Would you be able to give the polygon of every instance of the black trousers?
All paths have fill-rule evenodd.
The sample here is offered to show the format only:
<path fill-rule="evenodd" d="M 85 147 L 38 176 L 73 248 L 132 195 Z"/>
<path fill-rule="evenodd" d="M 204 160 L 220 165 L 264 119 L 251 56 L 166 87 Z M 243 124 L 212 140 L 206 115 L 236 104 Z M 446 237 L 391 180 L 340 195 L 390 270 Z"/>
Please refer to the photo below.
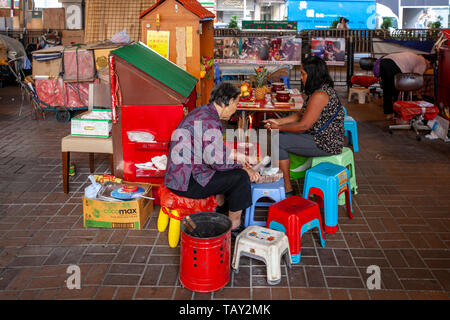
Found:
<path fill-rule="evenodd" d="M 187 191 L 180 191 L 169 189 L 174 193 L 185 198 L 199 199 L 206 198 L 213 195 L 221 194 L 225 194 L 225 200 L 228 201 L 230 211 L 237 211 L 244 210 L 252 205 L 251 190 L 251 184 L 247 172 L 241 169 L 233 169 L 235 170 L 223 171 L 217 171 L 205 187 L 201 186 L 191 175 Z"/>
<path fill-rule="evenodd" d="M 389 59 L 382 59 L 380 63 L 380 75 L 382 83 L 383 89 L 383 102 L 384 114 L 391 114 L 394 112 L 393 107 L 393 102 L 397 100 L 399 92 L 395 88 L 395 84 L 394 79 L 396 74 L 401 73 L 400 69 L 393 60 Z"/>

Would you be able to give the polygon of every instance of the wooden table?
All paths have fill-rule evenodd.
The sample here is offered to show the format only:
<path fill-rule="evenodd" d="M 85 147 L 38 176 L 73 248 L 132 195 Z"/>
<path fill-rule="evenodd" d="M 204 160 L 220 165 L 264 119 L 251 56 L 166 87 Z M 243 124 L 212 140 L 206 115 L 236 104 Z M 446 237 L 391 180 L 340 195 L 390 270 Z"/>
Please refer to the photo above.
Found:
<path fill-rule="evenodd" d="M 255 101 L 251 103 L 245 102 L 240 102 L 238 106 L 237 111 L 242 122 L 241 125 L 244 130 L 248 128 L 248 122 L 247 124 L 248 115 L 252 115 L 258 112 L 265 112 L 263 113 L 271 112 L 275 113 L 278 118 L 281 118 L 282 116 L 276 112 L 297 112 L 301 110 L 303 103 L 297 103 L 297 105 L 293 104 L 289 107 L 280 107 L 276 106 L 270 107 L 266 107 L 266 100 Z M 242 104 L 252 104 L 245 106 Z M 265 113 L 264 116 L 265 118 Z"/>
<path fill-rule="evenodd" d="M 219 63 L 220 76 L 249 76 L 255 74 L 255 68 L 257 68 L 260 66 L 257 64 L 243 64 L 223 63 Z M 293 65 L 276 65 L 264 65 L 270 74 L 274 73 L 279 70 L 285 69 L 288 74 Z"/>

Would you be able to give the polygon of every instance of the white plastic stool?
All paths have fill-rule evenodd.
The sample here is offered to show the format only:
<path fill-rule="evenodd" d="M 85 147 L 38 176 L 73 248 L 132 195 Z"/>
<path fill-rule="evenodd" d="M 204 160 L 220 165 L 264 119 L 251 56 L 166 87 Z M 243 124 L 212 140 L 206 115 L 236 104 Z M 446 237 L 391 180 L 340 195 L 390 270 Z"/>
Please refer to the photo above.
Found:
<path fill-rule="evenodd" d="M 289 247 L 288 237 L 282 232 L 258 226 L 250 226 L 240 233 L 236 238 L 233 258 L 232 267 L 236 273 L 239 272 L 239 266 L 240 256 L 243 255 L 263 261 L 266 265 L 267 271 L 267 282 L 271 285 L 278 284 L 281 279 L 281 272 L 280 259 L 284 256 L 285 260 L 290 268 L 292 263 Z"/>
<path fill-rule="evenodd" d="M 351 102 L 351 99 L 353 94 L 357 94 L 358 96 L 358 103 L 361 104 L 365 104 L 366 100 L 366 96 L 369 103 L 370 99 L 370 90 L 367 88 L 357 87 L 353 87 L 349 89 L 348 100 L 348 102 Z"/>

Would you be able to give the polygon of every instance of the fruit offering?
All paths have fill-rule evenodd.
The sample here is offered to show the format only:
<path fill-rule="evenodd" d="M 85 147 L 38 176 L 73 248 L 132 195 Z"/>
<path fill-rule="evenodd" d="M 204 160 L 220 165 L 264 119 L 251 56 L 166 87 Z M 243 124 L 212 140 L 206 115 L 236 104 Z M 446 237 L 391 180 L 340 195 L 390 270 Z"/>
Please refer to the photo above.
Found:
<path fill-rule="evenodd" d="M 241 92 L 240 97 L 243 98 L 249 98 L 251 95 L 251 87 L 250 89 L 249 83 L 245 82 L 241 84 L 240 90 Z"/>

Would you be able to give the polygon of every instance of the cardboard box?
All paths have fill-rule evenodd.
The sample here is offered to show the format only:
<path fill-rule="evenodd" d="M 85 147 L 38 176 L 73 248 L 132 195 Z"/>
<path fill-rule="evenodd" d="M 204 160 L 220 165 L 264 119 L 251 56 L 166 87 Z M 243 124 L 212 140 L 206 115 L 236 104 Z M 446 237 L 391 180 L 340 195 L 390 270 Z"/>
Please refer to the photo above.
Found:
<path fill-rule="evenodd" d="M 60 58 L 44 61 L 37 61 L 37 60 L 33 58 L 32 61 L 32 74 L 33 78 L 36 78 L 36 76 L 47 76 L 50 78 L 58 78 L 60 73 L 62 70 L 62 59 Z"/>
<path fill-rule="evenodd" d="M 43 23 L 43 28 L 46 29 L 53 29 L 60 30 L 65 29 L 65 9 L 63 8 L 44 8 L 46 9 L 42 9 Z"/>
<path fill-rule="evenodd" d="M 110 136 L 112 131 L 112 120 L 94 119 L 81 119 L 82 116 L 90 113 L 90 111 L 79 114 L 75 117 L 71 119 L 71 135 L 77 136 L 96 137 L 102 137 L 106 138 Z M 112 110 L 98 109 L 93 109 L 93 111 L 106 112 L 112 115 Z"/>
<path fill-rule="evenodd" d="M 153 200 L 142 198 L 131 201 L 124 201 L 110 202 L 91 199 L 83 197 L 83 223 L 84 227 L 104 228 L 113 228 L 137 230 L 141 230 L 145 225 L 149 217 L 153 210 Z M 146 191 L 145 196 L 151 197 L 152 193 L 152 187 L 148 184 L 143 184 L 131 183 L 143 187 Z"/>
<path fill-rule="evenodd" d="M 62 45 L 81 44 L 85 43 L 84 42 L 84 30 L 63 30 L 61 39 Z"/>

